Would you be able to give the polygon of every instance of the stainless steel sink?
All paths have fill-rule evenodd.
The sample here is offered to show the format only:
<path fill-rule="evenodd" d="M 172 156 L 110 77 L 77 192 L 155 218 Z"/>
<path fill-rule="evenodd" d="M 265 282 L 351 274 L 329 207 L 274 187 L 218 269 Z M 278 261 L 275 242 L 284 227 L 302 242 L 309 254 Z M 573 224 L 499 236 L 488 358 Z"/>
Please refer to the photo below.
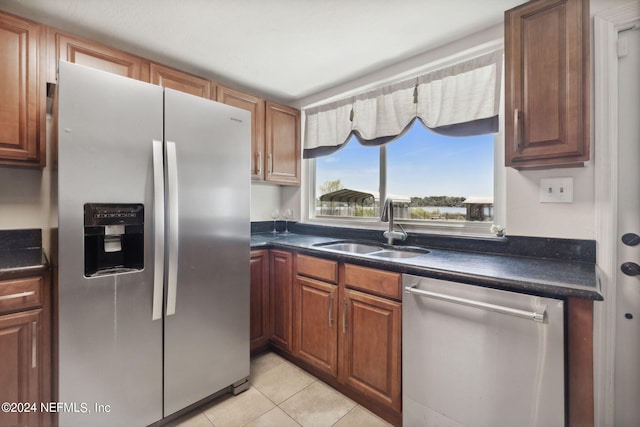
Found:
<path fill-rule="evenodd" d="M 314 245 L 315 247 L 343 252 L 359 254 L 368 256 L 395 259 L 412 258 L 426 254 L 430 251 L 421 248 L 407 247 L 391 247 L 382 244 L 378 245 L 374 243 L 348 242 L 330 242 L 326 243 L 319 243 Z"/>
<path fill-rule="evenodd" d="M 414 249 L 410 250 L 396 249 L 386 249 L 374 252 L 367 254 L 371 256 L 389 258 L 394 259 L 411 258 L 419 256 L 425 254 L 429 252 L 428 250 L 422 250 Z"/>
<path fill-rule="evenodd" d="M 317 244 L 313 246 L 321 247 L 325 249 L 330 249 L 338 251 L 354 253 L 365 254 L 373 252 L 382 250 L 384 246 L 380 245 L 380 246 L 369 244 L 354 242 L 339 242 L 335 243 Z"/>

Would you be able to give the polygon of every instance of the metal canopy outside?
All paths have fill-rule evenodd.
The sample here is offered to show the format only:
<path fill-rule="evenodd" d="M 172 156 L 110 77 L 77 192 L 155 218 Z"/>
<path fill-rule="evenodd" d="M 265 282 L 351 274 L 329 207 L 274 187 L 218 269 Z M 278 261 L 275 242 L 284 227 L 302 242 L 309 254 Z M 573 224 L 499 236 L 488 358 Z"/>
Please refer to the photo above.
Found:
<path fill-rule="evenodd" d="M 375 199 L 373 194 L 356 190 L 346 189 L 343 189 L 324 194 L 320 196 L 320 202 L 342 202 L 351 203 L 362 204 L 370 198 L 372 203 Z"/>
<path fill-rule="evenodd" d="M 321 215 L 342 216 L 363 216 L 365 205 L 373 207 L 377 198 L 371 193 L 362 191 L 347 189 L 341 189 L 321 195 L 319 199 L 321 203 Z"/>

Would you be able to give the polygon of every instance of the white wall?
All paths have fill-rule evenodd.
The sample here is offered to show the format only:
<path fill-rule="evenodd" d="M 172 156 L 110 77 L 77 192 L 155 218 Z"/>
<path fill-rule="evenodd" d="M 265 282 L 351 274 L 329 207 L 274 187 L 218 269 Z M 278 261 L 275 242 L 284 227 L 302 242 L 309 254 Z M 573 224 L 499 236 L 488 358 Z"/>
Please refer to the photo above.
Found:
<path fill-rule="evenodd" d="M 52 199 L 52 179 L 56 179 L 52 176 L 51 157 L 51 138 L 52 120 L 51 116 L 47 115 L 47 166 L 42 169 L 0 167 L 0 229 L 16 229 L 39 228 L 43 229 L 43 246 L 49 255 L 50 241 L 50 232 L 51 216 L 55 214 Z"/>
<path fill-rule="evenodd" d="M 507 189 L 506 196 L 507 234 L 533 236 L 564 238 L 589 239 L 595 239 L 594 169 L 592 162 L 588 162 L 584 168 L 569 168 L 538 171 L 519 171 L 507 167 Z M 574 192 L 573 203 L 539 203 L 539 179 L 551 177 L 574 177 Z"/>
<path fill-rule="evenodd" d="M 250 217 L 251 221 L 261 221 L 272 220 L 271 213 L 274 208 L 282 209 L 283 207 L 281 201 L 281 191 L 278 186 L 263 184 L 251 184 L 251 210 Z"/>

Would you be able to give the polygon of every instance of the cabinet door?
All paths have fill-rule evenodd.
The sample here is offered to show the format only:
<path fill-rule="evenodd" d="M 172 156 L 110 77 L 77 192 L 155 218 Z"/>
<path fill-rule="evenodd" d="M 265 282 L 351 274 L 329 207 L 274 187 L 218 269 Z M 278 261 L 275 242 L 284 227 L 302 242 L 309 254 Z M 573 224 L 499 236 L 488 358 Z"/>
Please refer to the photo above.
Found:
<path fill-rule="evenodd" d="M 44 129 L 46 96 L 41 78 L 41 66 L 44 56 L 40 54 L 44 44 L 43 40 L 44 31 L 39 25 L 7 14 L 0 14 L 0 85 L 0 94 L 2 94 L 2 102 L 0 106 L 0 165 L 45 166 L 45 138 Z"/>
<path fill-rule="evenodd" d="M 505 13 L 505 54 L 506 86 L 505 157 L 506 165 L 516 167 L 548 165 L 558 165 L 581 162 L 589 159 L 589 0 L 542 0 L 527 3 Z"/>
<path fill-rule="evenodd" d="M 32 426 L 39 425 L 38 421 L 40 410 L 41 391 L 40 382 L 40 365 L 42 357 L 39 345 L 42 341 L 41 336 L 40 314 L 41 310 L 30 311 L 0 316 L 0 365 L 0 378 L 2 382 L 0 389 L 0 401 L 12 403 L 36 403 L 38 406 L 35 411 L 0 412 L 0 425 L 17 425 Z"/>
<path fill-rule="evenodd" d="M 337 325 L 338 311 L 337 286 L 301 276 L 297 276 L 294 288 L 294 354 L 301 359 L 332 375 L 337 377 Z"/>
<path fill-rule="evenodd" d="M 55 33 L 55 40 L 56 58 L 69 62 L 84 65 L 93 68 L 131 78 L 144 81 L 149 82 L 148 68 L 149 66 L 143 59 L 134 55 L 93 42 L 74 37 L 61 33 Z"/>
<path fill-rule="evenodd" d="M 208 99 L 212 99 L 212 85 L 210 81 L 196 76 L 155 63 L 150 63 L 150 82 L 157 85 Z"/>
<path fill-rule="evenodd" d="M 269 254 L 268 250 L 256 250 L 251 252 L 250 269 L 250 347 L 252 351 L 260 348 L 266 346 L 271 335 L 270 328 L 269 303 L 270 299 L 269 290 Z"/>
<path fill-rule="evenodd" d="M 270 251 L 270 273 L 271 295 L 271 316 L 273 328 L 272 342 L 283 349 L 291 352 L 292 344 L 292 297 L 293 275 L 293 258 L 292 253 L 276 250 Z"/>
<path fill-rule="evenodd" d="M 401 304 L 393 301 L 345 288 L 341 314 L 342 350 L 341 382 L 377 401 L 397 411 L 401 411 Z"/>
<path fill-rule="evenodd" d="M 266 108 L 266 137 L 267 173 L 265 177 L 265 181 L 287 185 L 300 185 L 300 112 L 295 109 L 267 101 Z"/>
<path fill-rule="evenodd" d="M 251 136 L 251 176 L 252 180 L 264 180 L 265 149 L 264 145 L 265 137 L 265 102 L 260 98 L 218 85 L 217 88 L 216 100 L 229 105 L 246 110 L 251 112 L 252 127 Z"/>

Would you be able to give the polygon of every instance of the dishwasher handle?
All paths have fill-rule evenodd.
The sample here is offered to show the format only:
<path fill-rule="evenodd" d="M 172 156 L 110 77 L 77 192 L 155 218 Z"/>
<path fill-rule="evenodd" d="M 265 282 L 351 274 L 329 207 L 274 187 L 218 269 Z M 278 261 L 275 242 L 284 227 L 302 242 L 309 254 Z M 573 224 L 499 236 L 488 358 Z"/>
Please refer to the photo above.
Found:
<path fill-rule="evenodd" d="M 405 292 L 411 294 L 458 304 L 464 305 L 475 308 L 482 309 L 499 313 L 527 319 L 543 323 L 545 318 L 546 310 L 546 306 L 542 307 L 541 311 L 537 312 L 533 311 L 527 311 L 504 306 L 487 303 L 463 298 L 418 289 L 416 285 L 408 287 L 405 287 Z"/>

